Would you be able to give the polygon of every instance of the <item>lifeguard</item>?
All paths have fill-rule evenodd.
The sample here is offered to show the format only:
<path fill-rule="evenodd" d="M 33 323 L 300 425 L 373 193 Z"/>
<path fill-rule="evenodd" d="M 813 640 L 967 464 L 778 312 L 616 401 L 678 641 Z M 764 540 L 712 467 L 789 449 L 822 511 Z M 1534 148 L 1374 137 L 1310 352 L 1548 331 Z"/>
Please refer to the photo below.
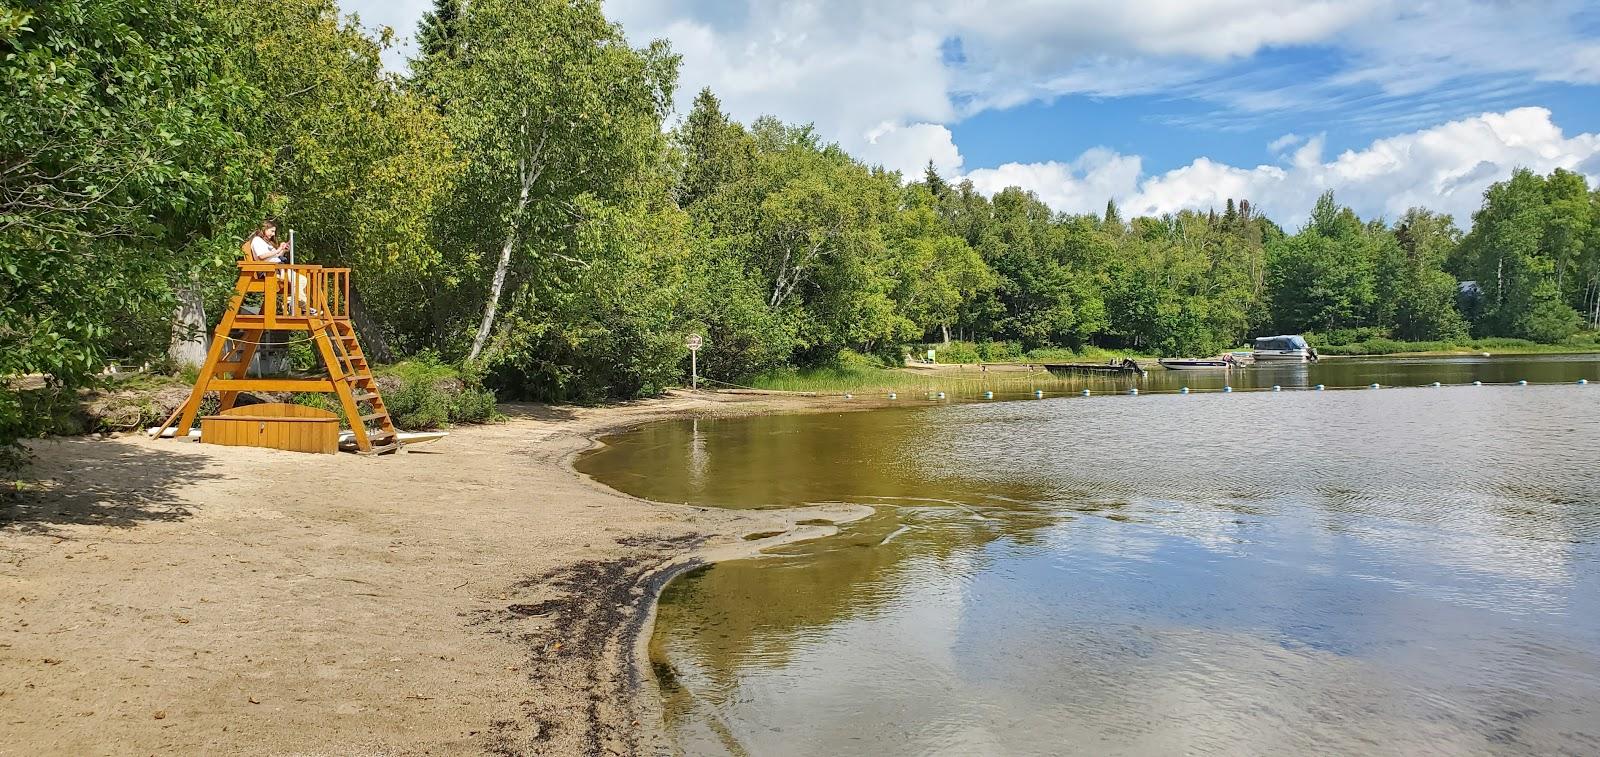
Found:
<path fill-rule="evenodd" d="M 315 425 L 302 414 L 278 410 L 245 416 L 234 408 L 241 391 L 333 393 L 337 395 L 359 453 L 376 454 L 398 450 L 400 441 L 349 318 L 350 269 L 283 263 L 287 245 L 274 245 L 276 226 L 267 221 L 243 245 L 235 292 L 215 331 L 208 353 L 189 397 L 153 435 L 188 438 L 206 392 L 219 391 L 221 401 L 215 428 L 229 437 L 208 440 L 203 426 L 201 441 L 326 452 L 324 439 L 311 440 L 309 430 Z M 271 330 L 301 333 L 314 346 L 326 371 L 325 377 L 250 377 L 246 374 L 264 335 Z M 245 417 L 260 430 L 258 441 L 241 440 L 236 432 Z M 260 312 L 245 312 L 243 307 L 247 294 L 262 294 Z"/>

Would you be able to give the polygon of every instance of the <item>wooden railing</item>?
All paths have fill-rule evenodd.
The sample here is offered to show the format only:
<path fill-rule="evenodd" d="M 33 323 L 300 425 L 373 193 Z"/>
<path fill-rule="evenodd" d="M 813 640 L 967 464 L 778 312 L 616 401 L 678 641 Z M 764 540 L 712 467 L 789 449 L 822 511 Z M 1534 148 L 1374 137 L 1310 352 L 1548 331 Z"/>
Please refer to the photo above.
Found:
<path fill-rule="evenodd" d="M 267 262 L 239 262 L 241 270 L 254 272 L 265 281 L 262 314 L 269 329 L 278 318 L 303 319 L 315 315 L 325 319 L 347 319 L 349 315 L 350 289 L 350 268 L 327 268 L 317 265 L 290 265 Z"/>

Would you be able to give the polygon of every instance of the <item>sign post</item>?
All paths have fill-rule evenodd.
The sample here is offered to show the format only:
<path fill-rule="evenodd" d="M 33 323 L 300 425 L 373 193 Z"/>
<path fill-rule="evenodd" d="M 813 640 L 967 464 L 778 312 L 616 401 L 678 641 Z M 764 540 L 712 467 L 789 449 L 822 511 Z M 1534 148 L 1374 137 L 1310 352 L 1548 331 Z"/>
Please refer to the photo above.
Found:
<path fill-rule="evenodd" d="M 703 346 L 703 341 L 700 335 L 691 333 L 686 338 L 686 345 L 691 352 L 691 362 L 692 388 L 697 390 L 698 386 L 697 361 L 697 356 L 698 350 Z"/>

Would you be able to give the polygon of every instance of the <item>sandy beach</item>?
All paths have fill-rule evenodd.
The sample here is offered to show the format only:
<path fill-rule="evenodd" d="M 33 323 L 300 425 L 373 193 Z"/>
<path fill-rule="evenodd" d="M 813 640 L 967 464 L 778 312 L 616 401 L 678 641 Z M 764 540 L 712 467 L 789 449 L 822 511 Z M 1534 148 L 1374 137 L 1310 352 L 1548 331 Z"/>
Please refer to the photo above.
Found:
<path fill-rule="evenodd" d="M 679 393 L 657 400 L 597 409 L 506 406 L 507 423 L 456 429 L 446 440 L 391 456 L 317 455 L 124 437 L 56 439 L 32 444 L 36 460 L 23 493 L 0 502 L 0 754 L 652 754 L 670 750 L 662 738 L 655 686 L 640 660 L 657 593 L 669 577 L 700 562 L 745 555 L 764 546 L 831 533 L 833 528 L 796 522 L 860 518 L 865 507 L 730 511 L 644 501 L 602 487 L 571 470 L 571 460 L 604 432 L 668 417 L 828 410 L 839 400 Z M 743 535 L 774 530 L 782 535 L 746 542 Z"/>

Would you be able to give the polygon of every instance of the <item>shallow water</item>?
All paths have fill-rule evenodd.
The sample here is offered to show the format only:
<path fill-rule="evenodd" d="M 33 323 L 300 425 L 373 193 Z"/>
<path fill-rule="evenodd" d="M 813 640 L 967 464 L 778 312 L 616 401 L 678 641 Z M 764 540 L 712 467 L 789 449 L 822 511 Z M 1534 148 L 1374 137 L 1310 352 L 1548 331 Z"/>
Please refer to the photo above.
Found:
<path fill-rule="evenodd" d="M 663 598 L 651 655 L 667 694 L 669 727 L 684 752 L 741 754 L 1600 753 L 1600 384 L 1600 361 L 1545 359 L 1510 366 L 1564 385 L 1068 398 L 951 405 L 930 403 L 872 412 L 661 423 L 619 435 L 579 467 L 624 491 L 656 499 L 738 507 L 841 501 L 880 505 L 878 514 L 830 539 L 785 548 L 775 557 L 721 564 L 671 584 Z M 1441 366 L 1486 381 L 1510 380 L 1469 363 Z M 1368 370 L 1403 372 L 1411 367 L 1362 360 Z"/>

